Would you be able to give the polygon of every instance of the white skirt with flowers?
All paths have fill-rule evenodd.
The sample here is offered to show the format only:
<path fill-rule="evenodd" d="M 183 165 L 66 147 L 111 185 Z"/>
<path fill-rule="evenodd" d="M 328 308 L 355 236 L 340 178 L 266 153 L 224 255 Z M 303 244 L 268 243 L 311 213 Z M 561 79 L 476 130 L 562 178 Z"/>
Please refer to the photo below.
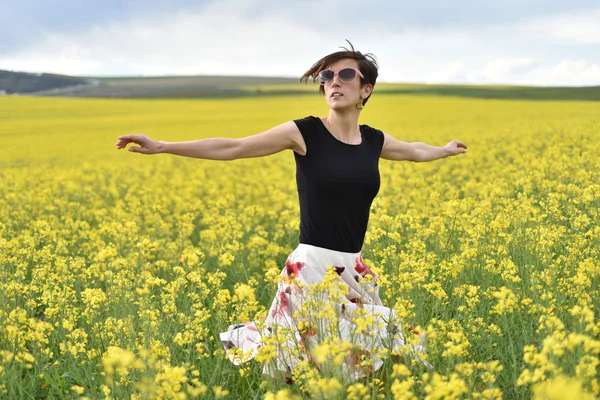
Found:
<path fill-rule="evenodd" d="M 378 278 L 363 261 L 361 252 L 355 253 L 341 252 L 301 243 L 288 257 L 281 273 L 277 292 L 265 320 L 247 322 L 230 326 L 228 331 L 220 334 L 220 338 L 230 360 L 236 365 L 254 358 L 263 364 L 263 372 L 276 378 L 291 382 L 295 374 L 313 368 L 322 373 L 335 374 L 353 381 L 371 374 L 383 365 L 383 359 L 391 351 L 412 355 L 419 361 L 419 353 L 424 354 L 424 336 L 408 324 L 407 333 L 418 336 L 418 340 L 407 340 L 393 310 L 382 305 L 379 295 Z M 431 369 L 431 365 L 423 359 L 422 364 Z"/>

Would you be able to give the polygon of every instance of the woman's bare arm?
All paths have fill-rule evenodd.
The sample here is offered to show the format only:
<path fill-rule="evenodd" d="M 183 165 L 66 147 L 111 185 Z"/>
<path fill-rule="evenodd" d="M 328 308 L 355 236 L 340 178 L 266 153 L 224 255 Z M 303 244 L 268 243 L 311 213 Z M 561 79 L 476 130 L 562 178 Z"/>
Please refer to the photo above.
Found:
<path fill-rule="evenodd" d="M 125 148 L 128 143 L 137 143 L 140 147 L 129 146 L 129 151 L 145 154 L 158 154 L 163 153 L 198 158 L 216 160 L 233 160 L 243 158 L 261 157 L 273 154 L 286 149 L 296 150 L 301 153 L 305 153 L 305 144 L 298 128 L 292 120 L 258 134 L 241 138 L 211 138 L 182 142 L 174 142 L 156 141 L 143 134 L 138 134 L 119 136 L 119 140 L 116 144 L 117 149 Z"/>
<path fill-rule="evenodd" d="M 467 145 L 459 141 L 453 140 L 443 147 L 433 146 L 420 142 L 406 142 L 400 141 L 389 135 L 384 133 L 384 143 L 380 157 L 384 159 L 400 161 L 405 160 L 415 162 L 424 162 L 433 161 L 442 158 L 459 154 L 466 153 L 467 149 Z"/>

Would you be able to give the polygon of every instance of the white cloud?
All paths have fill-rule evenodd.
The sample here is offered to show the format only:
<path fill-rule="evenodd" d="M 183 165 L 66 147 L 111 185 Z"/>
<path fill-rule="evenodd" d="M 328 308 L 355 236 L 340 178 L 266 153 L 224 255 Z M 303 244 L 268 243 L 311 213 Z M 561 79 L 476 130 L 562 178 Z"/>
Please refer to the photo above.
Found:
<path fill-rule="evenodd" d="M 446 82 L 460 82 L 465 80 L 466 64 L 461 60 L 455 60 L 444 64 L 433 74 L 428 78 L 424 80 L 425 83 Z"/>
<path fill-rule="evenodd" d="M 474 61 L 466 62 L 462 60 L 455 60 L 438 64 L 421 61 L 417 69 L 413 71 L 414 75 L 407 75 L 405 81 L 415 81 L 429 83 L 495 84 L 503 85 L 507 84 L 547 86 L 594 86 L 600 85 L 600 65 L 586 60 L 563 60 L 554 64 L 542 65 L 530 58 L 500 58 L 484 63 Z M 420 71 L 422 75 L 416 75 L 416 70 Z M 422 77 L 416 81 L 417 76 Z"/>
<path fill-rule="evenodd" d="M 281 20 L 271 16 L 248 19 L 243 18 L 240 11 L 250 3 L 237 0 L 218 2 L 199 13 L 177 13 L 150 20 L 133 20 L 102 26 L 93 26 L 88 31 L 76 36 L 63 34 L 48 33 L 33 47 L 23 50 L 6 59 L 0 59 L 0 65 L 10 69 L 35 70 L 71 74 L 143 74 L 147 75 L 166 74 L 236 74 L 269 75 L 297 75 L 300 71 L 292 65 L 302 57 L 307 70 L 306 54 L 314 53 L 317 48 L 313 43 L 322 43 L 317 33 L 307 30 L 291 21 Z M 294 52 L 303 55 L 293 56 Z"/>
<path fill-rule="evenodd" d="M 486 65 L 484 69 L 484 74 L 489 78 L 493 79 L 497 77 L 509 74 L 520 73 L 526 72 L 530 70 L 535 66 L 535 62 L 530 58 L 519 58 L 515 59 L 500 59 L 494 60 Z"/>
<path fill-rule="evenodd" d="M 561 43 L 570 44 L 600 44 L 600 8 L 594 10 L 590 10 L 573 13 L 566 13 L 541 17 L 537 17 L 521 23 L 519 27 L 523 33 L 533 35 L 539 39 Z"/>
<path fill-rule="evenodd" d="M 222 0 L 194 13 L 176 12 L 163 15 L 145 15 L 142 20 L 133 18 L 105 25 L 95 25 L 77 35 L 45 32 L 34 45 L 0 59 L 0 68 L 36 72 L 51 72 L 78 75 L 188 75 L 197 74 L 287 76 L 299 78 L 317 59 L 345 44 L 344 38 L 350 39 L 358 50 L 375 53 L 380 63 L 380 80 L 408 82 L 561 85 L 600 85 L 600 52 L 566 53 L 566 45 L 558 52 L 555 45 L 539 41 L 536 36 L 557 25 L 562 26 L 561 37 L 566 37 L 574 22 L 581 26 L 573 41 L 583 44 L 582 34 L 594 39 L 597 27 L 590 20 L 600 21 L 600 11 L 583 14 L 567 14 L 505 25 L 493 25 L 482 28 L 419 28 L 408 26 L 398 29 L 377 25 L 376 21 L 366 19 L 362 25 L 340 23 L 338 16 L 331 10 L 331 25 L 303 20 L 287 13 L 279 14 L 272 10 L 258 13 L 253 8 L 263 0 Z"/>
<path fill-rule="evenodd" d="M 600 85 L 600 64 L 595 64 L 585 60 L 563 60 L 555 65 L 547 67 L 539 67 L 529 72 L 515 81 L 518 83 L 527 84 L 562 86 L 577 86 Z"/>
<path fill-rule="evenodd" d="M 487 63 L 484 67 L 480 69 L 472 68 L 467 72 L 468 81 L 473 82 L 484 82 L 492 84 L 502 84 L 515 81 L 519 79 L 519 77 L 532 71 L 536 64 L 536 63 L 533 59 L 526 57 L 520 58 L 505 58 L 495 59 Z"/>
<path fill-rule="evenodd" d="M 466 78 L 463 82 L 473 83 L 506 84 L 552 86 L 587 86 L 600 85 L 600 64 L 595 64 L 585 60 L 562 60 L 555 64 L 542 65 L 528 58 L 504 59 L 493 60 L 481 68 L 473 66 L 465 69 Z"/>

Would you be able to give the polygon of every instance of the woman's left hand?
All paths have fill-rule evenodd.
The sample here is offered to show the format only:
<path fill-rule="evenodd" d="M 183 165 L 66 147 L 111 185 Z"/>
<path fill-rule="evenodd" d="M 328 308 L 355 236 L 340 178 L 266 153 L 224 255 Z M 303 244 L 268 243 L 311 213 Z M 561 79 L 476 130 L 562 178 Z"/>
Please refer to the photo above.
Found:
<path fill-rule="evenodd" d="M 455 140 L 453 140 L 444 146 L 448 151 L 451 156 L 463 153 L 466 153 L 467 145 L 459 141 Z"/>

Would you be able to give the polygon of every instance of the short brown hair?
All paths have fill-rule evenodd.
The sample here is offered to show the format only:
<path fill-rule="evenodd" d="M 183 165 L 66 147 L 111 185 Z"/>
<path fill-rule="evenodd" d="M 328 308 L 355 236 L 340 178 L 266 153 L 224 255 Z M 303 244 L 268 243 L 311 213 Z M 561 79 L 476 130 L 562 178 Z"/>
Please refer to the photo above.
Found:
<path fill-rule="evenodd" d="M 357 61 L 359 70 L 363 75 L 365 79 L 361 78 L 361 85 L 370 84 L 374 87 L 378 76 L 378 64 L 373 54 L 369 53 L 363 54 L 360 52 L 355 50 L 352 44 L 347 40 L 346 40 L 350 45 L 350 50 L 342 46 L 343 51 L 332 53 L 318 60 L 300 79 L 301 83 L 306 83 L 311 76 L 314 83 L 318 77 L 319 73 L 338 61 L 344 59 L 353 59 Z M 320 84 L 319 93 L 325 94 L 323 84 Z M 363 100 L 363 105 L 365 105 L 371 95 L 364 99 Z"/>

